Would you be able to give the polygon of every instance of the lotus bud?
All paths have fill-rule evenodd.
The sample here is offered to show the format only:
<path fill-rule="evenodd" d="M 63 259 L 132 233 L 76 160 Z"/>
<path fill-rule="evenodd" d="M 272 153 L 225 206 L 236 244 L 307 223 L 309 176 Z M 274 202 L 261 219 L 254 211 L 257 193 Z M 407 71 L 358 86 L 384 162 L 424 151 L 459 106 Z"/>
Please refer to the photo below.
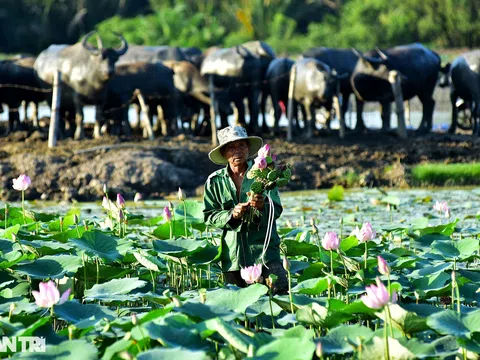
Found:
<path fill-rule="evenodd" d="M 88 231 L 88 225 L 86 220 L 83 221 L 85 231 Z"/>
<path fill-rule="evenodd" d="M 123 360 L 132 360 L 135 358 L 127 351 L 123 351 L 119 353 L 119 357 Z M 129 338 L 131 337 L 130 335 Z M 125 337 L 124 338 L 125 340 Z"/>
<path fill-rule="evenodd" d="M 452 287 L 455 287 L 456 285 L 456 274 L 455 269 L 453 272 L 452 270 L 451 277 L 452 283 Z"/>
<path fill-rule="evenodd" d="M 391 303 L 396 304 L 398 302 L 398 298 L 397 291 L 395 290 L 393 290 L 391 296 Z"/>
<path fill-rule="evenodd" d="M 366 295 L 362 295 L 361 299 L 364 304 L 368 307 L 372 309 L 380 309 L 387 305 L 390 300 L 390 294 L 385 286 L 377 276 L 376 281 L 376 285 L 371 285 L 366 287 Z"/>
<path fill-rule="evenodd" d="M 448 207 L 445 211 L 445 218 L 450 218 L 451 215 L 450 210 Z"/>
<path fill-rule="evenodd" d="M 122 209 L 120 209 L 119 212 L 119 219 L 121 222 L 124 218 L 124 213 Z"/>
<path fill-rule="evenodd" d="M 73 338 L 74 332 L 76 328 L 75 325 L 69 325 L 68 328 L 68 332 L 69 340 L 71 341 Z"/>
<path fill-rule="evenodd" d="M 317 229 L 316 225 L 312 225 L 312 234 L 317 234 L 318 232 L 318 227 Z"/>
<path fill-rule="evenodd" d="M 178 198 L 180 201 L 184 201 L 186 198 L 184 193 L 182 189 L 179 186 L 178 191 Z"/>
<path fill-rule="evenodd" d="M 381 256 L 377 256 L 378 262 L 378 268 L 380 273 L 384 275 L 389 275 L 391 271 L 391 270 L 387 262 Z"/>
<path fill-rule="evenodd" d="M 137 203 L 142 200 L 142 196 L 141 194 L 137 192 L 134 197 L 134 202 Z"/>
<path fill-rule="evenodd" d="M 12 316 L 13 312 L 14 311 L 16 307 L 15 303 L 11 302 L 13 303 L 10 303 L 9 315 L 8 319 L 10 320 L 11 316 Z"/>
<path fill-rule="evenodd" d="M 119 192 L 117 195 L 117 207 L 122 209 L 125 208 L 125 199 L 123 197 Z"/>
<path fill-rule="evenodd" d="M 172 218 L 172 213 L 171 213 L 169 208 L 166 205 L 163 210 L 163 214 L 164 218 L 167 222 L 170 222 Z"/>
<path fill-rule="evenodd" d="M 388 211 L 391 211 L 391 207 L 389 203 L 388 203 L 386 207 L 387 212 Z"/>
<path fill-rule="evenodd" d="M 283 258 L 283 266 L 284 268 L 287 272 L 291 270 L 290 269 L 291 265 L 289 260 L 288 260 L 287 256 L 284 255 Z"/>
<path fill-rule="evenodd" d="M 64 218 L 63 217 L 59 217 L 59 222 L 61 230 L 63 230 L 64 220 Z"/>
<path fill-rule="evenodd" d="M 174 206 L 172 202 L 170 200 L 168 206 L 171 213 L 173 213 L 174 209 Z"/>
<path fill-rule="evenodd" d="M 325 235 L 321 242 L 322 246 L 325 250 L 336 250 L 338 249 L 340 244 L 340 240 L 335 232 L 328 231 Z"/>
<path fill-rule="evenodd" d="M 132 313 L 131 317 L 132 323 L 135 327 L 138 323 L 138 320 L 136 314 L 137 313 Z"/>
<path fill-rule="evenodd" d="M 103 185 L 103 190 L 104 194 L 107 194 L 108 192 L 108 188 L 106 184 Z"/>
<path fill-rule="evenodd" d="M 173 296 L 175 297 L 171 297 L 173 298 L 171 299 L 175 307 L 181 307 L 183 305 L 181 301 L 177 297 Z"/>
<path fill-rule="evenodd" d="M 73 219 L 74 224 L 77 225 L 79 221 L 79 218 L 77 214 L 74 214 Z"/>
<path fill-rule="evenodd" d="M 321 359 L 323 355 L 322 345 L 320 341 L 318 341 L 316 345 L 315 353 L 317 357 Z"/>
<path fill-rule="evenodd" d="M 315 226 L 316 222 L 315 223 L 315 218 L 311 218 L 310 220 L 310 224 L 311 226 Z"/>
<path fill-rule="evenodd" d="M 206 302 L 206 289 L 203 288 L 199 290 L 200 302 L 203 304 L 207 303 Z"/>

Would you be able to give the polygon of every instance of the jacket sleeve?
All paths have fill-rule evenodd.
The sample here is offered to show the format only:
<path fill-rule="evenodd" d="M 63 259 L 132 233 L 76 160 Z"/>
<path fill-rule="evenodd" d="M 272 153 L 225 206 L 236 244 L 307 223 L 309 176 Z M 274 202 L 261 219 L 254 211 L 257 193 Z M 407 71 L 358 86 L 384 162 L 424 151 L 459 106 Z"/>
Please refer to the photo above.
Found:
<path fill-rule="evenodd" d="M 222 196 L 222 191 L 227 191 L 227 189 L 221 189 L 221 183 L 217 183 L 210 177 L 205 184 L 204 197 L 204 221 L 207 226 L 209 226 L 221 229 L 234 230 L 239 230 L 242 222 L 232 218 L 233 209 L 235 205 L 233 202 L 225 202 Z"/>

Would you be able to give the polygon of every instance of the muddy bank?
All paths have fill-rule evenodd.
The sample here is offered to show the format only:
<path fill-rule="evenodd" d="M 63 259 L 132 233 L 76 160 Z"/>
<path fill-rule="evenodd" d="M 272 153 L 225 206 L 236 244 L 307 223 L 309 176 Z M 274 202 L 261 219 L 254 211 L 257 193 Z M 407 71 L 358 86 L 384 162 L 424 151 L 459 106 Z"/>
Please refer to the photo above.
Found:
<path fill-rule="evenodd" d="M 147 141 L 136 138 L 127 140 L 114 137 L 106 137 L 100 140 L 86 140 L 82 141 L 66 140 L 60 141 L 58 147 L 52 150 L 47 147 L 46 134 L 38 132 L 18 132 L 7 137 L 0 138 L 0 198 L 5 201 L 19 200 L 20 194 L 12 189 L 12 179 L 22 173 L 28 174 L 32 179 L 32 185 L 26 192 L 26 199 L 93 201 L 101 198 L 103 184 L 106 183 L 113 193 L 121 191 L 129 200 L 138 192 L 150 199 L 164 197 L 175 192 L 180 185 L 189 195 L 200 194 L 207 176 L 219 167 L 209 161 L 207 154 L 211 147 L 208 139 L 183 136 Z M 450 163 L 480 161 L 480 140 L 464 135 L 432 134 L 422 137 L 411 136 L 408 140 L 401 140 L 392 134 L 374 133 L 349 135 L 347 139 L 341 141 L 334 135 L 316 138 L 310 141 L 298 140 L 291 144 L 277 138 L 265 138 L 278 155 L 278 161 L 292 164 L 293 173 L 292 180 L 285 190 L 298 190 L 328 188 L 335 184 L 341 184 L 348 187 L 367 186 L 409 187 L 412 183 L 408 172 L 414 165 L 425 162 L 437 162 Z"/>

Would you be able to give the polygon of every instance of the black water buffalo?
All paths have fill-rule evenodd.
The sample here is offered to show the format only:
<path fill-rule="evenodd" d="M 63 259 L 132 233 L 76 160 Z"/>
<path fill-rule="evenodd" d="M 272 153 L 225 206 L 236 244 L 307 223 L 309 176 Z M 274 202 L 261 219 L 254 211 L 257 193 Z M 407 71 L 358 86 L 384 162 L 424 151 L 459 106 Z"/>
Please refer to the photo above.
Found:
<path fill-rule="evenodd" d="M 389 76 L 393 75 L 392 71 L 399 73 L 402 78 L 402 93 L 405 100 L 418 96 L 423 106 L 423 117 L 419 128 L 419 132 L 429 132 L 432 127 L 433 113 L 435 102 L 433 98 L 433 94 L 441 67 L 441 60 L 438 54 L 420 44 L 416 43 L 396 47 L 386 50 L 377 49 L 374 57 L 356 52 L 358 60 L 350 80 L 353 89 L 358 99 L 365 101 L 378 101 L 382 103 L 382 130 L 388 130 L 390 122 L 390 105 L 394 98 L 392 87 L 388 80 Z"/>
<path fill-rule="evenodd" d="M 63 45 L 53 45 L 41 52 L 34 64 L 34 68 L 41 79 L 49 84 L 53 84 L 54 73 L 59 70 L 62 75 L 62 108 L 70 108 L 69 104 L 74 104 L 76 116 L 76 125 L 75 138 L 80 139 L 84 137 L 83 120 L 83 104 L 97 105 L 94 136 L 99 138 L 101 120 L 106 94 L 107 84 L 115 74 L 115 64 L 120 56 L 126 53 L 128 46 L 123 36 L 117 34 L 123 43 L 119 49 L 103 48 L 100 37 L 97 37 L 97 48 L 93 47 L 86 41 L 96 32 L 92 31 L 83 37 L 82 41 L 71 46 Z"/>
<path fill-rule="evenodd" d="M 451 89 L 450 96 L 452 107 L 452 122 L 448 132 L 453 133 L 456 131 L 458 115 L 457 101 L 459 97 L 467 104 L 471 105 L 471 114 L 473 122 L 473 131 L 474 135 L 479 135 L 480 131 L 480 50 L 477 50 L 465 53 L 455 59 L 450 66 L 449 76 Z"/>
<path fill-rule="evenodd" d="M 305 108 L 306 116 L 306 120 L 305 124 L 306 130 L 306 138 L 312 138 L 315 122 L 314 109 L 318 107 L 323 106 L 330 110 L 333 98 L 336 92 L 337 84 L 337 78 L 336 73 L 329 66 L 318 60 L 313 58 L 302 58 L 295 63 L 297 74 L 295 80 L 295 86 L 294 99 Z"/>
<path fill-rule="evenodd" d="M 38 119 L 37 104 L 45 100 L 52 95 L 48 90 L 48 85 L 39 79 L 34 71 L 33 66 L 35 59 L 34 57 L 22 57 L 0 61 L 0 104 L 4 104 L 8 106 L 9 118 L 7 134 L 20 128 L 20 120 L 18 110 L 23 101 L 27 102 L 33 102 L 36 106 L 33 114 L 34 126 L 37 126 L 36 120 Z M 25 112 L 25 119 L 27 115 Z"/>
<path fill-rule="evenodd" d="M 129 135 L 131 131 L 128 119 L 128 106 L 124 106 L 134 96 L 134 92 L 138 89 L 141 93 L 146 102 L 152 110 L 156 110 L 159 105 L 163 114 L 159 119 L 162 124 L 162 132 L 169 135 L 173 134 L 177 129 L 176 91 L 174 83 L 174 73 L 171 69 L 159 62 L 155 63 L 141 62 L 127 64 L 121 64 L 116 66 L 116 73 L 114 78 L 109 82 L 105 107 L 107 117 L 122 121 L 124 134 Z M 118 135 L 120 130 L 118 129 L 111 131 L 112 134 Z"/>
<path fill-rule="evenodd" d="M 303 57 L 309 58 L 314 58 L 326 64 L 331 68 L 336 70 L 340 74 L 345 74 L 346 76 L 339 80 L 340 90 L 343 99 L 341 107 L 343 118 L 348 110 L 350 96 L 353 92 L 352 85 L 351 86 L 350 78 L 357 64 L 358 58 L 352 51 L 351 49 L 338 49 L 322 47 L 310 49 L 303 54 Z M 363 107 L 364 103 L 358 98 L 356 98 L 356 104 L 357 116 L 356 129 L 358 130 L 365 126 L 364 125 L 362 115 Z"/>
<path fill-rule="evenodd" d="M 190 62 L 195 65 L 198 69 L 200 69 L 202 61 L 203 61 L 203 54 L 202 50 L 196 47 L 185 47 L 181 48 L 181 49 L 183 53 L 184 53 L 188 60 Z"/>
<path fill-rule="evenodd" d="M 184 61 L 188 61 L 188 56 L 183 52 L 181 48 L 177 47 L 167 46 L 150 46 L 132 45 L 125 54 L 120 57 L 117 64 L 123 64 L 141 62 L 146 62 L 150 63 L 166 61 L 167 60 Z"/>
<path fill-rule="evenodd" d="M 279 122 L 282 112 L 280 105 L 281 101 L 286 107 L 288 103 L 288 95 L 290 75 L 291 69 L 295 62 L 288 58 L 276 58 L 270 62 L 270 63 L 265 76 L 268 86 L 268 94 L 271 98 L 274 111 L 274 134 L 279 135 Z M 297 109 L 295 105 L 293 109 Z"/>
<path fill-rule="evenodd" d="M 261 59 L 242 46 L 237 46 L 232 48 L 219 49 L 208 54 L 202 63 L 201 70 L 201 75 L 208 75 L 215 88 L 211 96 L 216 113 L 219 114 L 218 100 L 235 103 L 238 113 L 238 123 L 247 127 L 250 133 L 256 133 L 257 129 L 256 125 L 259 112 L 259 105 L 258 101 L 262 82 L 262 63 Z M 246 126 L 244 100 L 246 97 L 248 100 L 250 120 Z M 225 114 L 220 114 L 222 128 L 228 126 L 227 117 Z"/>

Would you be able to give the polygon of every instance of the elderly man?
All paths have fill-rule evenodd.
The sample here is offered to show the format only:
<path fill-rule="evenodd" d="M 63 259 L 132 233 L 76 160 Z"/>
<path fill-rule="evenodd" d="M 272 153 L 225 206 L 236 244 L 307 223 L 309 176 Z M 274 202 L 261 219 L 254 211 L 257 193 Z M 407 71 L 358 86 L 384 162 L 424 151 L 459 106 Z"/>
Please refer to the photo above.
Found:
<path fill-rule="evenodd" d="M 247 194 L 254 180 L 246 177 L 253 164 L 253 158 L 264 143 L 260 137 L 248 136 L 245 129 L 239 126 L 230 127 L 217 131 L 218 140 L 220 144 L 209 153 L 209 157 L 215 164 L 227 166 L 210 174 L 205 185 L 204 198 L 204 217 L 206 225 L 224 230 L 221 237 L 221 265 L 224 275 L 225 283 L 230 283 L 242 287 L 247 286 L 240 273 L 239 269 L 262 263 L 262 253 L 266 236 L 269 213 L 269 203 L 262 194 L 256 195 L 250 200 Z M 271 274 L 275 274 L 278 278 L 273 287 L 275 293 L 286 293 L 288 285 L 286 272 L 283 268 L 280 258 L 280 239 L 276 229 L 276 225 L 274 221 L 270 241 L 263 260 L 265 264 L 262 268 L 262 277 L 264 281 Z M 274 220 L 280 216 L 283 210 L 277 189 L 270 191 L 270 195 L 274 208 Z M 262 215 L 250 224 L 242 220 L 250 206 L 259 210 Z"/>

